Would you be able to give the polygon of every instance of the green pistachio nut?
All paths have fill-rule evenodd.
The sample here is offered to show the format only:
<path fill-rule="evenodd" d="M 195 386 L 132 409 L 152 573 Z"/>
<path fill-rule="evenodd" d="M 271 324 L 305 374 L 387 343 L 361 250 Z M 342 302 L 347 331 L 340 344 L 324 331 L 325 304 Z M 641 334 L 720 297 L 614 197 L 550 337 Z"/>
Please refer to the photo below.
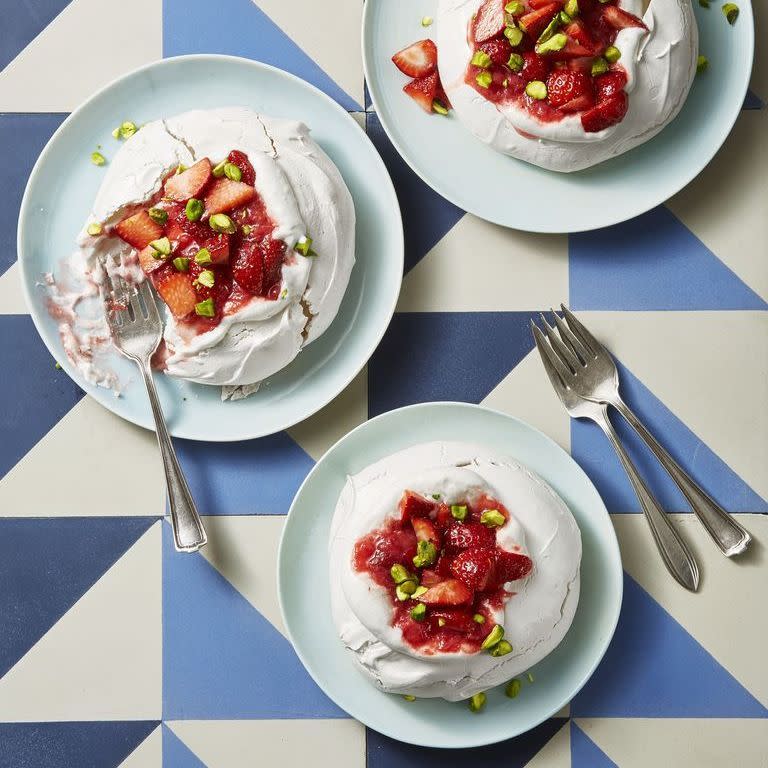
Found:
<path fill-rule="evenodd" d="M 546 86 L 544 82 L 536 80 L 531 80 L 526 86 L 525 92 L 530 97 L 537 100 L 542 100 L 546 98 L 547 94 Z"/>
<path fill-rule="evenodd" d="M 212 169 L 212 173 L 214 177 L 219 178 L 223 177 L 225 173 L 225 168 L 228 162 L 228 161 L 224 160 L 217 165 Z"/>
<path fill-rule="evenodd" d="M 205 287 L 210 288 L 214 286 L 215 282 L 215 273 L 211 270 L 203 270 L 198 276 L 194 282 Z"/>
<path fill-rule="evenodd" d="M 242 177 L 242 173 L 239 167 L 231 163 L 227 162 L 224 166 L 224 175 L 229 179 L 233 181 L 240 181 Z"/>
<path fill-rule="evenodd" d="M 519 72 L 522 70 L 524 63 L 523 57 L 519 53 L 513 52 L 510 56 L 507 66 L 514 72 Z"/>
<path fill-rule="evenodd" d="M 700 6 L 703 8 L 709 9 L 710 8 L 710 4 L 709 0 L 698 0 Z"/>
<path fill-rule="evenodd" d="M 209 226 L 215 231 L 219 233 L 232 234 L 236 233 L 237 227 L 230 217 L 222 213 L 218 213 L 210 216 L 209 221 Z"/>
<path fill-rule="evenodd" d="M 561 11 L 559 15 L 560 23 L 564 26 L 569 24 L 573 20 L 565 11 Z"/>
<path fill-rule="evenodd" d="M 390 570 L 390 574 L 395 584 L 399 584 L 413 578 L 404 566 L 400 564 L 394 564 Z"/>
<path fill-rule="evenodd" d="M 485 618 L 482 614 L 477 613 L 473 615 L 473 621 L 479 624 L 481 624 L 485 623 L 486 619 Z"/>
<path fill-rule="evenodd" d="M 596 57 L 598 58 L 594 59 L 591 68 L 591 74 L 593 77 L 604 73 L 609 70 L 609 65 L 607 59 L 600 57 Z"/>
<path fill-rule="evenodd" d="M 131 137 L 137 132 L 138 128 L 134 122 L 130 121 L 124 121 L 119 128 L 119 135 L 123 140 L 127 139 Z"/>
<path fill-rule="evenodd" d="M 204 317 L 214 317 L 215 313 L 215 307 L 213 299 L 210 297 L 200 302 L 195 305 L 195 311 L 197 315 Z"/>
<path fill-rule="evenodd" d="M 448 108 L 438 99 L 434 99 L 432 103 L 432 110 L 436 113 L 445 116 L 449 114 Z"/>
<path fill-rule="evenodd" d="M 186 218 L 190 221 L 199 221 L 203 214 L 204 210 L 204 205 L 202 201 L 198 199 L 192 198 L 187 201 L 185 209 Z"/>
<path fill-rule="evenodd" d="M 489 650 L 498 644 L 504 637 L 504 627 L 496 623 L 484 640 L 481 645 L 481 650 Z"/>
<path fill-rule="evenodd" d="M 172 260 L 173 265 L 177 271 L 183 272 L 187 272 L 189 269 L 189 265 L 190 259 L 186 257 L 177 257 Z"/>
<path fill-rule="evenodd" d="M 422 27 L 427 27 L 431 26 L 433 22 L 433 18 L 430 16 L 426 16 L 422 17 L 421 22 Z"/>
<path fill-rule="evenodd" d="M 507 26 L 504 31 L 504 34 L 507 39 L 512 47 L 515 47 L 521 43 L 523 38 L 523 31 L 516 27 L 511 26 Z"/>
<path fill-rule="evenodd" d="M 506 519 L 502 513 L 495 509 L 482 511 L 480 522 L 488 527 L 499 527 L 505 524 Z"/>
<path fill-rule="evenodd" d="M 419 603 L 411 609 L 410 614 L 411 618 L 416 621 L 423 621 L 426 615 L 426 605 L 422 603 Z"/>
<path fill-rule="evenodd" d="M 545 54 L 562 50 L 568 42 L 568 37 L 563 33 L 558 33 L 553 35 L 545 41 L 537 44 L 535 48 L 536 53 L 541 54 Z"/>
<path fill-rule="evenodd" d="M 567 0 L 564 6 L 564 11 L 572 18 L 576 17 L 579 13 L 579 9 L 578 0 Z"/>
<path fill-rule="evenodd" d="M 417 599 L 427 592 L 428 588 L 424 586 L 420 585 L 416 589 L 412 595 L 412 599 Z"/>
<path fill-rule="evenodd" d="M 516 679 L 512 679 L 505 687 L 505 695 L 510 698 L 516 698 L 520 692 L 521 688 L 521 684 L 520 680 Z"/>
<path fill-rule="evenodd" d="M 306 235 L 299 240 L 293 249 L 305 257 L 310 255 L 311 248 L 312 244 L 312 238 Z"/>
<path fill-rule="evenodd" d="M 431 565 L 437 560 L 437 547 L 430 541 L 419 541 L 417 544 L 417 554 L 413 557 L 413 562 L 416 567 L 421 568 Z"/>
<path fill-rule="evenodd" d="M 700 55 L 697 58 L 697 64 L 696 69 L 697 73 L 701 73 L 705 71 L 708 67 L 708 60 L 706 56 Z"/>
<path fill-rule="evenodd" d="M 203 247 L 198 250 L 194 257 L 196 262 L 201 265 L 206 265 L 212 263 L 212 257 L 209 250 Z"/>
<path fill-rule="evenodd" d="M 477 74 L 475 79 L 478 85 L 484 88 L 487 88 L 492 84 L 493 78 L 490 72 L 485 69 Z"/>
<path fill-rule="evenodd" d="M 532 673 L 528 671 L 527 676 L 528 681 L 530 684 L 534 683 L 534 677 Z"/>
<path fill-rule="evenodd" d="M 506 4 L 504 9 L 506 13 L 512 16 L 517 16 L 522 15 L 525 11 L 525 5 L 517 0 L 513 0 Z"/>
<path fill-rule="evenodd" d="M 542 32 L 537 40 L 537 47 L 550 39 L 561 25 L 561 20 L 558 12 L 552 19 Z"/>
<path fill-rule="evenodd" d="M 485 52 L 481 50 L 477 50 L 474 54 L 471 60 L 471 64 L 478 67 L 485 68 L 489 67 L 491 65 L 492 61 L 491 57 Z"/>
<path fill-rule="evenodd" d="M 102 225 L 98 222 L 91 222 L 87 227 L 87 234 L 94 237 L 100 235 L 103 230 Z"/>
<path fill-rule="evenodd" d="M 610 63 L 614 63 L 621 58 L 621 51 L 615 46 L 611 45 L 606 48 L 603 55 L 606 60 Z"/>
<path fill-rule="evenodd" d="M 403 695 L 403 699 L 408 702 L 412 702 L 416 701 L 416 697 L 412 695 Z"/>
<path fill-rule="evenodd" d="M 445 618 L 441 617 L 439 617 L 438 620 L 438 626 L 440 627 L 444 627 L 446 624 L 447 623 Z"/>
<path fill-rule="evenodd" d="M 159 224 L 163 225 L 167 222 L 168 218 L 168 212 L 158 207 L 153 207 L 148 210 L 148 214 L 152 220 Z"/>
<path fill-rule="evenodd" d="M 727 3 L 722 6 L 722 11 L 730 25 L 734 25 L 739 15 L 739 7 L 734 3 Z"/>
<path fill-rule="evenodd" d="M 463 521 L 467 517 L 468 509 L 466 505 L 451 505 L 451 514 L 453 518 L 459 521 Z"/>
<path fill-rule="evenodd" d="M 249 225 L 245 224 L 246 225 L 242 225 L 241 230 L 243 235 L 247 236 L 251 233 L 252 229 L 253 228 Z"/>
<path fill-rule="evenodd" d="M 116 127 L 111 133 L 111 134 L 115 139 L 119 139 L 120 137 L 120 127 Z"/>
<path fill-rule="evenodd" d="M 149 244 L 155 252 L 155 257 L 166 257 L 170 255 L 172 249 L 171 247 L 171 243 L 168 237 L 163 237 L 153 241 Z"/>
<path fill-rule="evenodd" d="M 410 599 L 418 586 L 415 580 L 408 580 L 396 586 L 396 595 L 399 601 L 404 601 Z"/>
<path fill-rule="evenodd" d="M 102 166 L 106 163 L 106 159 L 102 153 L 97 151 L 92 152 L 90 157 L 93 164 L 97 166 Z"/>
<path fill-rule="evenodd" d="M 176 175 L 180 175 L 182 173 L 187 170 L 187 166 L 183 164 L 180 163 L 177 167 L 175 173 Z"/>
<path fill-rule="evenodd" d="M 512 652 L 513 648 L 511 644 L 507 641 L 502 639 L 499 643 L 490 650 L 490 655 L 494 657 L 500 657 L 508 654 Z"/>
<path fill-rule="evenodd" d="M 480 692 L 471 696 L 468 702 L 468 707 L 471 712 L 476 713 L 481 712 L 484 707 L 486 703 L 486 697 L 485 693 Z"/>

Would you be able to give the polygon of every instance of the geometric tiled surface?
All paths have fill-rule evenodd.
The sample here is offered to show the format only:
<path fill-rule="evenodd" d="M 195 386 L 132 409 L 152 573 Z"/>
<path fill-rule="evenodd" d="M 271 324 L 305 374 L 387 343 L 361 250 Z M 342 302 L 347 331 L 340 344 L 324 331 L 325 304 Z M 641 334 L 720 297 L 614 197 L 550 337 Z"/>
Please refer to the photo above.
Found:
<path fill-rule="evenodd" d="M 463 765 L 544 768 L 768 766 L 768 613 L 764 610 L 768 532 L 768 272 L 765 180 L 768 169 L 768 68 L 760 46 L 750 93 L 731 136 L 707 170 L 668 203 L 626 224 L 574 236 L 544 236 L 508 231 L 465 214 L 424 186 L 398 157 L 366 101 L 358 39 L 363 4 L 352 0 L 132 0 L 36 0 L 18 5 L 0 40 L 0 181 L 6 197 L 0 211 L 0 362 L 6 371 L 0 456 L 0 768 L 241 768 L 258 750 L 259 764 L 384 768 Z M 282 434 L 232 446 L 176 443 L 205 511 L 212 544 L 200 554 L 177 556 L 171 545 L 153 436 L 108 414 L 55 367 L 24 310 L 15 260 L 15 222 L 26 177 L 43 144 L 70 110 L 112 78 L 158 58 L 192 52 L 234 53 L 275 64 L 313 82 L 358 117 L 388 165 L 404 212 L 407 270 L 395 319 L 367 369 L 324 411 Z M 486 403 L 532 422 L 569 450 L 595 481 L 613 517 L 625 566 L 625 602 L 616 638 L 595 676 L 565 711 L 520 738 L 466 755 L 419 749 L 367 732 L 326 698 L 308 677 L 283 634 L 275 590 L 276 546 L 293 493 L 324 450 L 365 418 L 400 405 L 436 398 Z M 757 543 L 745 559 L 730 563 L 718 554 L 678 493 L 630 436 L 631 451 L 702 562 L 703 584 L 698 596 L 679 589 L 660 566 L 647 528 L 620 467 L 596 428 L 567 420 L 533 353 L 527 319 L 562 300 L 578 310 L 617 354 L 627 399 L 684 465 L 753 533 Z M 120 445 L 120 461 L 144 481 L 125 494 L 113 450 Z M 446 354 L 467 376 L 440 375 Z M 88 493 L 82 491 L 82 467 L 88 467 Z"/>

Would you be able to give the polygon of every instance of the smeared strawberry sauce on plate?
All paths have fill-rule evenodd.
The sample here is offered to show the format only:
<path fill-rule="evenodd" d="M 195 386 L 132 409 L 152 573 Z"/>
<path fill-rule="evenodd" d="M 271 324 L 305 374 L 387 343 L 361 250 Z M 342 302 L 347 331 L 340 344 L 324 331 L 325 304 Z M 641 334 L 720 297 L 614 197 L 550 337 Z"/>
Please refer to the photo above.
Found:
<path fill-rule="evenodd" d="M 382 527 L 367 534 L 356 542 L 353 554 L 353 565 L 356 571 L 367 574 L 375 583 L 386 589 L 392 606 L 392 626 L 400 628 L 406 644 L 426 654 L 462 652 L 475 654 L 494 626 L 493 612 L 502 608 L 511 595 L 504 588 L 504 583 L 525 577 L 531 571 L 532 563 L 527 555 L 502 549 L 497 543 L 497 533 L 503 526 L 489 526 L 480 521 L 484 511 L 495 510 L 503 516 L 505 525 L 510 513 L 496 500 L 486 496 L 454 506 L 466 507 L 464 520 L 455 519 L 451 506 L 406 490 L 399 504 L 399 517 L 391 519 Z M 391 568 L 397 565 L 403 566 L 425 591 L 415 597 L 400 600 Z M 419 541 L 433 543 L 435 550 L 434 562 L 422 566 L 414 565 Z M 420 620 L 413 618 L 412 611 L 418 604 L 426 607 Z"/>

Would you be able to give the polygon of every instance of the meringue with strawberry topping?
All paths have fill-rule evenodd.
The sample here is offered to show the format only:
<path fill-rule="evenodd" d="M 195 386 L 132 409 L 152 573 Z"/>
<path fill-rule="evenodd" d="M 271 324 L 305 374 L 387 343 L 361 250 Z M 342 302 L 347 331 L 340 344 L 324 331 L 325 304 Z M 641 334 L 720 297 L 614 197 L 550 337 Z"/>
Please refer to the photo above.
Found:
<path fill-rule="evenodd" d="M 650 139 L 671 122 L 683 106 L 696 72 L 698 32 L 689 0 L 594 0 L 441 0 L 437 16 L 440 79 L 457 116 L 478 138 L 500 152 L 554 171 L 569 172 L 584 169 L 623 153 Z"/>
<path fill-rule="evenodd" d="M 580 531 L 565 504 L 544 482 L 513 461 L 492 456 L 482 447 L 469 444 L 436 442 L 414 446 L 375 463 L 349 479 L 338 501 L 330 533 L 331 601 L 334 625 L 357 665 L 382 691 L 426 698 L 465 699 L 522 673 L 553 651 L 568 631 L 578 603 L 581 544 Z"/>
<path fill-rule="evenodd" d="M 355 215 L 352 198 L 337 168 L 314 141 L 303 123 L 266 117 L 241 107 L 194 111 L 148 123 L 131 135 L 112 160 L 79 239 L 82 269 L 97 285 L 104 285 L 104 271 L 120 270 L 127 282 L 151 279 L 166 313 L 162 370 L 168 375 L 204 384 L 238 387 L 256 384 L 286 366 L 328 327 L 338 311 L 354 263 Z"/>

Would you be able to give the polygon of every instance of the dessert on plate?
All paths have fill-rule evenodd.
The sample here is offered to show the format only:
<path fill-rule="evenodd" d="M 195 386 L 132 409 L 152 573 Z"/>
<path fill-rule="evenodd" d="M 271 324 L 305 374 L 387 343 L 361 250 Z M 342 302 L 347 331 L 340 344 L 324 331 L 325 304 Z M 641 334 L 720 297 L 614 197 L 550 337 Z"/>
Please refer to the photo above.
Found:
<path fill-rule="evenodd" d="M 91 287 L 70 302 L 71 313 L 58 313 L 69 356 L 86 374 L 93 373 L 88 341 L 98 338 L 90 317 L 85 344 L 74 306 L 104 283 L 104 269 L 129 281 L 151 280 L 166 312 L 164 339 L 156 365 L 168 375 L 206 384 L 246 388 L 279 371 L 328 328 L 339 308 L 354 263 L 355 217 L 352 199 L 337 168 L 311 137 L 308 128 L 300 122 L 274 119 L 241 107 L 197 110 L 147 123 L 126 141 L 107 167 L 107 172 L 79 238 L 73 269 Z M 57 309 L 61 310 L 63 292 L 58 293 Z"/>
<path fill-rule="evenodd" d="M 434 442 L 414 446 L 390 456 L 349 477 L 336 508 L 330 534 L 330 577 L 333 620 L 341 639 L 359 667 L 381 691 L 425 698 L 466 699 L 524 672 L 555 649 L 565 635 L 577 610 L 582 539 L 575 521 L 565 504 L 544 482 L 513 461 L 495 456 L 479 445 L 449 442 Z"/>

